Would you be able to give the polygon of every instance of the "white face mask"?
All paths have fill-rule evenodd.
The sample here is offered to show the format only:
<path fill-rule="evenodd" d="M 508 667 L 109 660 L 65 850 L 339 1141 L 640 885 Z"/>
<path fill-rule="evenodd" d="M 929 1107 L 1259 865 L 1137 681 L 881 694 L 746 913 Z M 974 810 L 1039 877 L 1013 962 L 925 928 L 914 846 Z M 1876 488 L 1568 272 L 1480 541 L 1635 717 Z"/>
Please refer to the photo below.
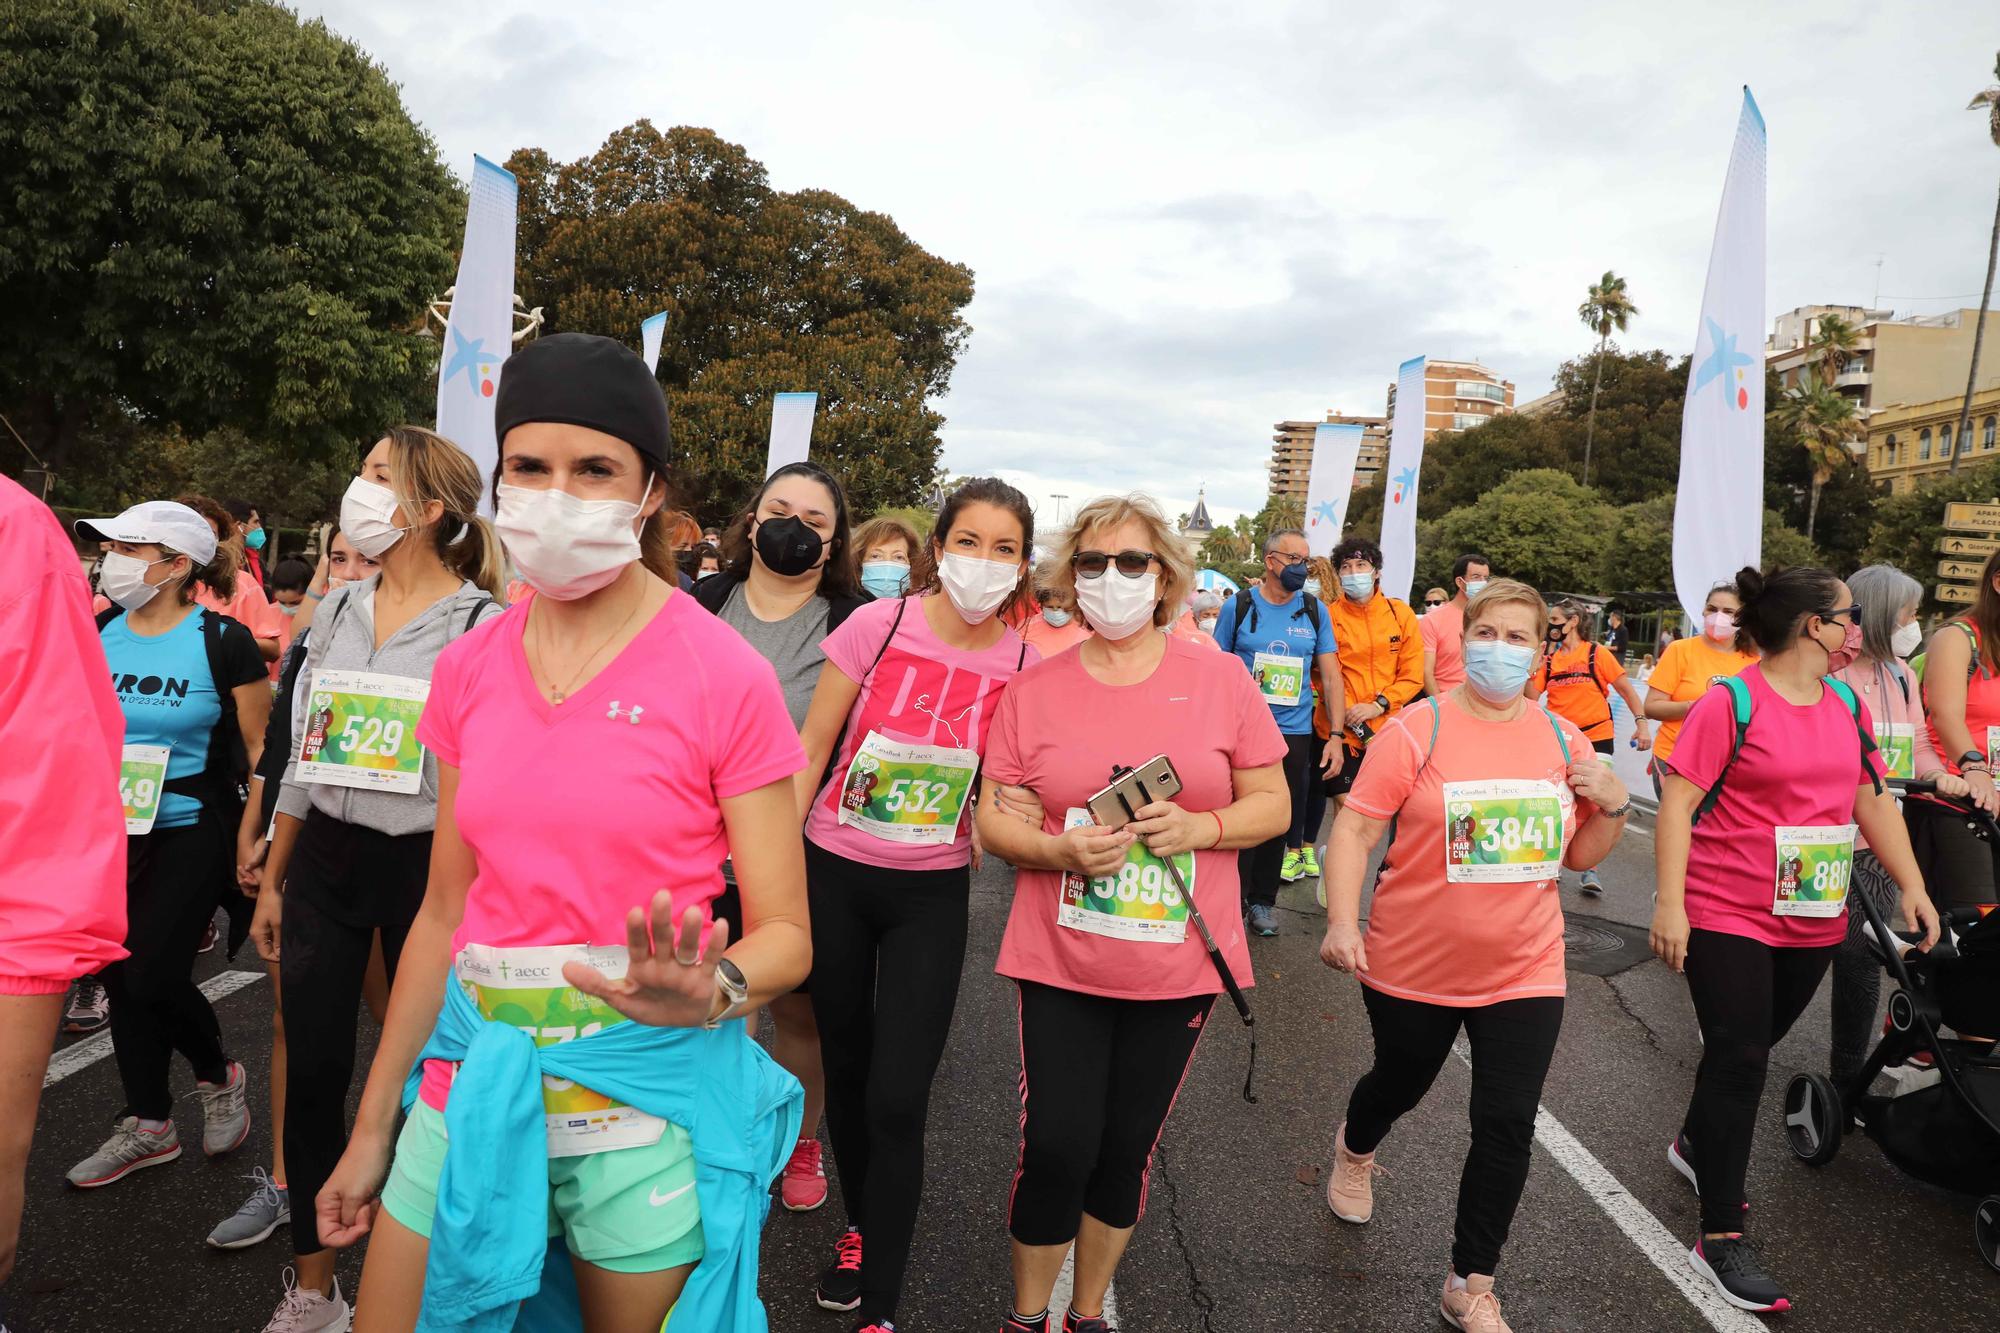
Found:
<path fill-rule="evenodd" d="M 154 564 L 163 563 L 167 560 L 148 562 L 117 552 L 105 553 L 100 566 L 100 590 L 112 601 L 127 611 L 136 611 L 151 601 L 160 589 L 144 580 L 146 572 Z"/>
<path fill-rule="evenodd" d="M 1907 658 L 1917 651 L 1924 641 L 1921 627 L 1916 620 L 1899 627 L 1892 633 L 1891 640 L 1892 651 L 1900 658 Z"/>
<path fill-rule="evenodd" d="M 576 600 L 611 584 L 628 565 L 641 558 L 637 524 L 652 485 L 649 477 L 646 494 L 639 503 L 616 500 L 582 500 L 560 489 L 531 490 L 502 483 L 498 488 L 495 525 L 510 558 L 524 580 L 540 594 L 562 601 Z"/>
<path fill-rule="evenodd" d="M 354 548 L 369 559 L 377 559 L 395 545 L 408 529 L 396 527 L 393 517 L 398 504 L 395 495 L 390 488 L 357 476 L 351 482 L 341 501 L 340 530 Z"/>
<path fill-rule="evenodd" d="M 1206 633 L 1213 633 L 1219 617 L 1214 616 L 1197 617 L 1197 628 Z"/>
<path fill-rule="evenodd" d="M 1136 580 L 1109 570 L 1097 579 L 1077 579 L 1077 596 L 1080 609 L 1100 636 L 1111 641 L 1122 640 L 1151 623 L 1159 601 L 1156 576 L 1149 572 Z"/>
<path fill-rule="evenodd" d="M 989 619 L 1019 584 L 1020 570 L 1018 564 L 987 560 L 949 552 L 940 558 L 938 571 L 941 584 L 960 616 L 969 624 L 977 625 Z"/>

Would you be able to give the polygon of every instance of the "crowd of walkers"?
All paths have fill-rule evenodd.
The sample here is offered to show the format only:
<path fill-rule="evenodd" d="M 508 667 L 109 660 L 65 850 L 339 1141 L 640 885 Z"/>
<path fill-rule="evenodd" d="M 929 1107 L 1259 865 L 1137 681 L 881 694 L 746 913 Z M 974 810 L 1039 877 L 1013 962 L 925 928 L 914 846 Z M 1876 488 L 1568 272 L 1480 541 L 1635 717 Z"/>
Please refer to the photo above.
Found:
<path fill-rule="evenodd" d="M 1653 951 L 1686 981 L 1704 1047 L 1669 1159 L 1701 1196 L 1689 1264 L 1741 1309 L 1786 1310 L 1791 1297 L 1745 1237 L 1747 1161 L 1770 1054 L 1833 970 L 1833 1072 L 1860 1070 L 1878 1014 L 1880 970 L 1846 908 L 1850 886 L 1931 943 L 1943 905 L 1994 901 L 1991 853 L 1946 806 L 1884 785 L 1910 778 L 1999 814 L 1988 732 L 2000 724 L 2000 553 L 1969 612 L 1934 630 L 1920 674 L 1919 585 L 1897 570 L 1746 569 L 1709 592 L 1697 635 L 1673 641 L 1642 680 L 1626 667 L 1626 632 L 1465 552 L 1418 610 L 1381 588 L 1382 550 L 1357 536 L 1316 557 L 1301 531 L 1270 533 L 1257 580 L 1231 596 L 1198 589 L 1192 550 L 1143 495 L 1098 499 L 1048 534 L 1020 490 L 991 477 L 958 485 L 922 533 L 890 515 L 857 522 L 838 477 L 812 462 L 778 468 L 718 530 L 675 512 L 667 407 L 645 363 L 613 340 L 564 333 L 512 356 L 494 404 L 500 459 L 489 478 L 450 439 L 401 425 L 371 443 L 315 558 L 264 563 L 262 514 L 189 495 L 75 525 L 100 557 L 97 618 L 73 548 L 33 499 L 0 480 L 0 546 L 15 569 L 0 602 L 7 744 L 44 767 L 0 776 L 0 810 L 28 810 L 45 836 L 10 850 L 2 905 L 19 928 L 0 982 L 0 1074 L 45 1062 L 67 991 L 70 1030 L 108 1025 L 124 1105 L 68 1183 L 97 1190 L 184 1154 L 171 1085 L 178 1054 L 192 1071 L 205 1155 L 231 1154 L 251 1138 L 253 1052 L 231 1049 L 192 971 L 225 906 L 232 952 L 246 935 L 273 980 L 268 1166 L 208 1244 L 248 1250 L 288 1224 L 293 1260 L 266 1333 L 541 1327 L 612 1333 L 763 1328 L 757 1249 L 770 1198 L 807 1213 L 829 1199 L 822 1119 L 846 1223 L 810 1298 L 875 1333 L 897 1328 L 926 1178 L 926 1120 L 967 957 L 972 873 L 989 857 L 1013 867 L 1013 901 L 994 968 L 1019 991 L 1020 1146 L 1006 1211 L 1014 1289 L 995 1317 L 1005 1333 L 1109 1333 L 1104 1297 L 1144 1210 L 1151 1159 L 1219 997 L 1247 1006 L 1253 937 L 1277 935 L 1283 885 L 1316 882 L 1326 966 L 1360 984 L 1373 1060 L 1327 1128 L 1329 1209 L 1353 1226 L 1417 1200 L 1376 1196 L 1398 1122 L 1424 1099 L 1462 1032 L 1469 1042 L 1471 1135 L 1438 1310 L 1454 1328 L 1503 1333 L 1496 1274 L 1521 1194 L 1566 997 L 1562 874 L 1591 894 L 1635 807 L 1612 762 L 1618 697 L 1658 802 Z M 0 1278 L 12 1259 L 33 1101 L 0 1106 Z M 364 1006 L 382 1029 L 349 1124 Z M 340 1289 L 335 1254 L 367 1239 L 359 1292 Z M 14 887 L 34 878 L 77 886 L 60 904 Z M 1052 1309 L 1059 1271 L 1074 1257 L 1067 1308 Z"/>

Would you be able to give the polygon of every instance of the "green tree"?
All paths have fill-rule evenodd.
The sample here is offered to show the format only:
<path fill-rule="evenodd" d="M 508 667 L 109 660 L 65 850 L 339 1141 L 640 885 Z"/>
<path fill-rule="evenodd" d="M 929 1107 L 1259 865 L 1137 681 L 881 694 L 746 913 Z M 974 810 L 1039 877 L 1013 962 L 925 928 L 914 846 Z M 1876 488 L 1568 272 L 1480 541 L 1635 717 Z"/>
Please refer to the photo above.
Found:
<path fill-rule="evenodd" d="M 1855 404 L 1822 378 L 1816 368 L 1807 368 L 1801 384 L 1785 392 L 1771 411 L 1784 435 L 1805 453 L 1809 464 L 1810 496 L 1806 517 L 1805 536 L 1810 540 L 1814 532 L 1821 490 L 1837 471 L 1850 467 L 1856 460 L 1850 444 L 1861 433 Z"/>
<path fill-rule="evenodd" d="M 711 523 L 731 517 L 763 475 L 772 394 L 807 389 L 819 393 L 811 453 L 845 483 L 856 512 L 920 503 L 936 475 L 942 416 L 929 405 L 944 393 L 970 331 L 961 313 L 974 294 L 971 271 L 922 250 L 889 219 L 826 191 L 775 192 L 761 163 L 708 130 L 680 126 L 663 132 L 643 120 L 612 134 L 595 154 L 561 165 L 540 149 L 521 149 L 507 162 L 521 183 L 518 280 L 525 299 L 545 307 L 549 331 L 576 330 L 633 338 L 643 317 L 663 309 L 669 316 L 659 370 L 674 412 L 677 487 L 683 505 Z"/>
<path fill-rule="evenodd" d="M 1857 564 L 1887 563 L 1919 579 L 1926 586 L 1925 612 L 1956 611 L 1960 608 L 1939 603 L 1934 596 L 1943 527 L 1944 506 L 1951 501 L 1988 502 L 2000 496 L 2000 457 L 1970 466 L 1956 475 L 1943 474 L 1921 479 L 1913 491 L 1881 497 L 1874 506 L 1870 537 Z"/>
<path fill-rule="evenodd" d="M 1547 590 L 1592 591 L 1599 586 L 1603 547 L 1614 510 L 1597 493 L 1579 484 L 1571 474 L 1553 469 L 1536 469 L 1516 474 L 1470 505 L 1455 509 L 1438 519 L 1431 535 L 1434 550 L 1451 550 L 1447 562 L 1462 551 L 1477 550 L 1490 557 L 1495 571 Z"/>
<path fill-rule="evenodd" d="M 94 431 L 115 437 L 135 422 L 174 426 L 197 437 L 222 426 L 243 431 L 248 446 L 291 458 L 326 458 L 400 418 L 428 419 L 436 345 L 415 333 L 425 302 L 449 281 L 463 195 L 383 70 L 345 39 L 276 5 L 165 0 L 15 0 L 0 17 L 0 266 L 9 315 L 0 326 L 0 410 L 63 476 L 58 495 L 71 495 L 77 443 Z"/>
<path fill-rule="evenodd" d="M 1601 371 L 1592 464 L 1593 485 L 1615 503 L 1631 503 L 1678 487 L 1681 423 L 1690 358 L 1656 350 L 1627 354 L 1608 352 L 1594 360 L 1579 357 L 1558 367 L 1554 384 L 1566 407 L 1550 418 L 1562 460 L 1580 457 L 1589 425 L 1585 417 L 1585 374 Z M 1567 460 L 1547 465 L 1570 466 Z"/>
<path fill-rule="evenodd" d="M 1600 592 L 1672 593 L 1674 589 L 1672 562 L 1674 495 L 1668 494 L 1614 510 L 1612 538 L 1606 545 Z M 1774 511 L 1764 510 L 1762 537 L 1762 563 L 1767 567 L 1776 564 L 1794 565 L 1818 563 L 1813 546 Z"/>
<path fill-rule="evenodd" d="M 1838 314 L 1826 314 L 1818 318 L 1818 336 L 1812 347 L 1817 352 L 1820 379 L 1827 385 L 1832 385 L 1845 368 L 1847 362 L 1859 345 L 1860 332 L 1855 326 Z"/>
<path fill-rule="evenodd" d="M 1602 364 L 1610 334 L 1614 331 L 1623 332 L 1638 311 L 1628 295 L 1626 280 L 1608 269 L 1588 290 L 1586 301 L 1578 309 L 1579 318 L 1599 336 L 1593 387 L 1587 418 L 1582 474 L 1582 483 L 1589 486 L 1591 454 L 1598 394 L 1597 380 L 1601 377 Z"/>
<path fill-rule="evenodd" d="M 1994 223 L 1990 236 L 1988 262 L 1971 357 L 1959 428 L 1954 438 L 1961 441 L 1968 438 L 1971 429 L 1972 407 L 1982 349 L 1985 320 L 1994 284 L 1996 261 L 2000 261 L 2000 199 L 1997 199 Z M 1990 139 L 2000 148 L 2000 84 L 1989 86 L 1973 97 L 1967 110 L 1987 109 Z M 1950 458 L 1949 472 L 1957 473 L 1960 452 L 1955 449 Z M 1994 73 L 2000 80 L 2000 53 L 1996 53 Z"/>

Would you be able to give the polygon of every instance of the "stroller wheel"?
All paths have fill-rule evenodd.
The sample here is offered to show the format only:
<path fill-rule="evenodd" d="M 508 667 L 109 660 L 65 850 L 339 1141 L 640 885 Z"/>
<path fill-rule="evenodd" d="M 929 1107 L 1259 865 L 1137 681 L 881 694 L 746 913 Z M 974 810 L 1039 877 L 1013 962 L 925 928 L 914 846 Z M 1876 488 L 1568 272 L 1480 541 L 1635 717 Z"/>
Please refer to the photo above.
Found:
<path fill-rule="evenodd" d="M 1833 1159 L 1839 1148 L 1845 1124 L 1839 1095 L 1829 1079 L 1819 1074 L 1799 1074 L 1790 1081 L 1784 1098 L 1785 1130 L 1788 1144 L 1796 1157 L 1810 1166 L 1823 1166 Z"/>
<path fill-rule="evenodd" d="M 1975 1243 L 1982 1257 L 1990 1267 L 2000 1272 L 2000 1195 L 1989 1195 L 1980 1201 L 1975 1211 L 1974 1224 Z"/>

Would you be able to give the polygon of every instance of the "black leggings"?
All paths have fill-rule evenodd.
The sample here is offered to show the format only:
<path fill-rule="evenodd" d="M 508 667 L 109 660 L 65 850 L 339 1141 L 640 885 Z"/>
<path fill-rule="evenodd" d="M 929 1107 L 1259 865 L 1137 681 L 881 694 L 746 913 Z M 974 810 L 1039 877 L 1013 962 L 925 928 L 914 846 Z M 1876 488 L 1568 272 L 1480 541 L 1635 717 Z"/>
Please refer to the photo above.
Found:
<path fill-rule="evenodd" d="M 1351 1153 L 1370 1154 L 1387 1135 L 1397 1119 L 1421 1102 L 1450 1052 L 1462 1024 L 1470 1041 L 1472 1070 L 1470 1114 L 1473 1139 L 1461 1173 L 1452 1256 L 1453 1271 L 1461 1277 L 1494 1274 L 1529 1172 L 1536 1111 L 1562 1023 L 1564 1000 L 1559 996 L 1523 998 L 1468 1008 L 1442 1006 L 1390 996 L 1365 985 L 1361 988 L 1374 1036 L 1374 1066 L 1353 1088 L 1343 1138 Z"/>
<path fill-rule="evenodd" d="M 1276 902 L 1285 850 L 1302 846 L 1304 841 L 1303 826 L 1311 760 L 1318 739 L 1309 733 L 1301 735 L 1285 735 L 1287 749 L 1283 767 L 1291 804 L 1291 827 L 1263 843 L 1239 852 L 1239 874 L 1245 908 L 1254 904 L 1273 906 Z"/>
<path fill-rule="evenodd" d="M 1684 966 L 1704 1045 L 1682 1131 L 1691 1147 L 1700 1196 L 1703 1233 L 1720 1234 L 1740 1230 L 1751 1144 L 1771 1048 L 1784 1037 L 1814 996 L 1837 947 L 1776 947 L 1742 936 L 1696 929 L 1691 931 Z"/>
<path fill-rule="evenodd" d="M 232 850 L 219 819 L 205 807 L 195 823 L 128 837 L 126 958 L 102 968 L 98 974 L 110 998 L 112 1043 L 129 1113 L 149 1120 L 170 1120 L 175 1102 L 168 1082 L 172 1058 L 176 1050 L 189 1060 L 198 1079 L 214 1083 L 226 1080 L 228 1064 L 215 1011 L 192 979 L 192 967 L 204 932 L 215 912 L 220 888 L 232 878 Z"/>
<path fill-rule="evenodd" d="M 392 985 L 402 950 L 424 893 L 432 836 L 429 832 L 391 836 L 314 812 L 309 816 L 288 869 L 281 925 L 280 978 L 287 1047 L 285 1158 L 290 1196 L 305 1206 L 294 1211 L 291 1234 L 296 1255 L 310 1255 L 324 1250 L 311 1203 L 346 1149 L 348 1132 L 346 1107 L 353 1076 L 362 989 L 376 930 L 380 929 L 385 967 Z M 365 900 L 368 912 L 352 910 Z"/>
<path fill-rule="evenodd" d="M 1143 1213 L 1150 1159 L 1199 1041 L 1215 995 L 1158 1000 L 1111 999 L 1021 980 L 1019 1022 L 1022 1057 L 1022 1145 L 1009 1208 L 1010 1233 L 1020 1244 L 1036 1246 L 1067 1244 L 1075 1238 L 1084 1212 L 1112 1229 L 1133 1227 Z"/>
<path fill-rule="evenodd" d="M 810 982 L 825 1075 L 827 1124 L 849 1220 L 866 1235 L 860 1321 L 891 1321 L 899 1300 L 922 1193 L 925 1128 L 932 1082 L 949 1034 L 967 942 L 970 874 L 967 868 L 921 871 L 885 869 L 850 860 L 806 842 L 807 877 L 814 960 Z"/>

